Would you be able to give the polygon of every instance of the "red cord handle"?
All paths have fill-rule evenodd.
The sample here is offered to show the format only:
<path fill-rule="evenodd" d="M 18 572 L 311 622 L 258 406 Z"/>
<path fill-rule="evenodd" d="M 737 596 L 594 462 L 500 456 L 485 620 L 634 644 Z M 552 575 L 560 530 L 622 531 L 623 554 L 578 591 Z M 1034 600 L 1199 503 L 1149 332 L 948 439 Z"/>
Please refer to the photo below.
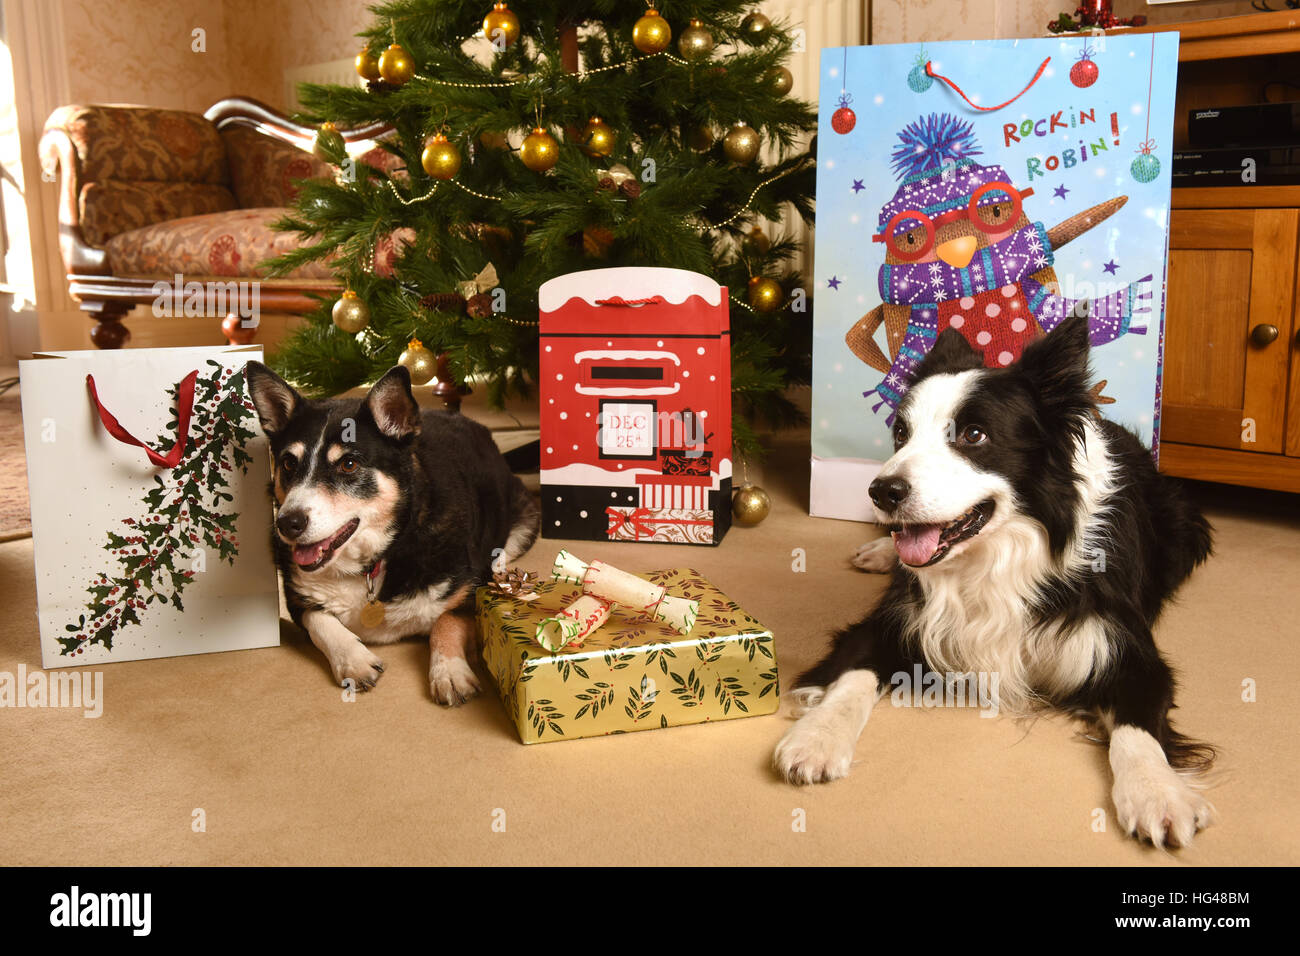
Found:
<path fill-rule="evenodd" d="M 1036 72 L 1027 85 L 1015 96 L 1003 103 L 993 106 L 980 106 L 971 101 L 955 82 L 934 71 L 931 62 L 927 61 L 925 65 L 925 74 L 940 80 L 947 85 L 954 91 L 969 105 L 976 110 L 985 111 L 994 111 L 1006 107 L 1022 96 L 1040 79 L 1051 59 L 1050 56 L 1041 63 Z"/>
<path fill-rule="evenodd" d="M 164 455 L 158 453 L 130 434 L 104 406 L 99 397 L 92 374 L 87 374 L 86 379 L 91 399 L 105 428 L 111 436 L 124 443 L 144 449 L 151 463 L 161 468 L 174 468 L 183 457 L 191 418 L 198 370 L 189 373 L 180 383 L 177 394 L 178 428 L 178 437 L 171 449 Z"/>
<path fill-rule="evenodd" d="M 646 298 L 627 300 L 617 296 L 606 299 L 595 300 L 595 305 L 606 306 L 631 306 L 647 304 L 665 304 L 664 298 L 660 295 L 656 295 Z"/>

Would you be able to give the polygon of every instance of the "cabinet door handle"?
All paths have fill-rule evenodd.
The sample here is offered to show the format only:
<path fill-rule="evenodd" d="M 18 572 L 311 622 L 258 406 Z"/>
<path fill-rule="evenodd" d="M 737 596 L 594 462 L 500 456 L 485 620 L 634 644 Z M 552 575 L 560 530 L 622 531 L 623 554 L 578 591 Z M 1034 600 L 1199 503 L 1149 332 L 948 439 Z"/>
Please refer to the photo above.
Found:
<path fill-rule="evenodd" d="M 1279 330 L 1277 326 L 1270 324 L 1258 324 L 1252 330 L 1250 336 L 1252 342 L 1258 347 L 1264 347 L 1272 343 L 1278 338 Z"/>

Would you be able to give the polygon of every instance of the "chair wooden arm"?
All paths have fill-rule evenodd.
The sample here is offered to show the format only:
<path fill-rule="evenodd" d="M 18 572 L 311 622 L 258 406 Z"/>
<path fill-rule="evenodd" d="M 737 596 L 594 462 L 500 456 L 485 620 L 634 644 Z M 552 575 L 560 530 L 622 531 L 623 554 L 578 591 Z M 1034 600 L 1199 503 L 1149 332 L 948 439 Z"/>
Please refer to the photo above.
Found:
<path fill-rule="evenodd" d="M 248 126 L 263 134 L 310 152 L 317 132 L 315 127 L 297 122 L 285 114 L 255 99 L 243 97 L 229 97 L 214 104 L 203 114 L 219 131 L 232 126 Z M 375 122 L 359 127 L 339 131 L 345 142 L 351 144 L 372 140 L 393 130 L 390 124 Z"/>

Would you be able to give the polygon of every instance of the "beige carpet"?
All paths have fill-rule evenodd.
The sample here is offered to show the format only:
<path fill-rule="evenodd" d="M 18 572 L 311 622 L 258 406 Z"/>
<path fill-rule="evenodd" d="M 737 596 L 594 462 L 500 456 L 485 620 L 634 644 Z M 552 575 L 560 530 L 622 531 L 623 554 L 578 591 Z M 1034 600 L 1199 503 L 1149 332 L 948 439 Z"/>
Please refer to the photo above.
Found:
<path fill-rule="evenodd" d="M 448 712 L 431 703 L 426 684 L 427 648 L 415 641 L 383 650 L 389 669 L 374 692 L 344 704 L 318 652 L 287 624 L 281 648 L 106 666 L 104 716 L 54 710 L 0 710 L 0 861 L 11 864 L 922 864 L 1300 864 L 1300 762 L 1296 730 L 1299 713 L 1300 524 L 1295 497 L 1208 486 L 1197 490 L 1218 526 L 1219 555 L 1190 584 L 1159 626 L 1160 642 L 1183 676 L 1178 725 L 1221 746 L 1222 780 L 1212 795 L 1223 819 L 1177 856 L 1141 847 L 1114 831 L 1104 750 L 1079 738 L 1065 720 L 980 719 L 975 711 L 876 708 L 850 779 L 815 789 L 794 789 L 768 770 L 770 751 L 787 726 L 788 701 L 778 716 L 523 747 L 494 695 Z M 572 550 L 638 570 L 688 564 L 698 567 L 775 632 L 784 685 L 821 653 L 828 629 L 859 616 L 882 588 L 882 580 L 850 569 L 845 556 L 871 532 L 862 526 L 806 517 L 807 437 L 792 436 L 769 461 L 764 482 L 775 498 L 774 515 L 755 529 L 734 529 L 719 549 L 579 543 Z M 39 666 L 30 540 L 0 545 L 0 670 Z M 534 570 L 546 566 L 561 542 L 542 540 L 523 563 Z M 808 573 L 791 572 L 793 548 L 806 549 Z M 1242 702 L 1245 680 L 1256 682 L 1257 702 Z M 207 832 L 192 832 L 192 814 L 202 808 Z M 1095 809 L 1103 809 L 1108 832 L 1094 832 Z"/>
<path fill-rule="evenodd" d="M 29 535 L 31 528 L 28 499 L 28 490 L 19 387 L 15 385 L 0 395 L 0 542 Z M 0 379 L 7 377 L 11 371 L 0 368 Z"/>

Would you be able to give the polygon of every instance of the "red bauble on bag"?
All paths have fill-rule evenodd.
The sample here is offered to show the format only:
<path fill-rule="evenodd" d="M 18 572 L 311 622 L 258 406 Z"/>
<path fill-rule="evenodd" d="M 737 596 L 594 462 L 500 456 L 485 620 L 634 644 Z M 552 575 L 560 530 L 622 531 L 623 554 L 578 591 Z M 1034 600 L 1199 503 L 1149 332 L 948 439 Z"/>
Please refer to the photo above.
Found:
<path fill-rule="evenodd" d="M 837 133 L 843 135 L 853 130 L 856 124 L 856 114 L 848 105 L 852 99 L 851 95 L 843 94 L 838 101 L 839 108 L 833 113 L 831 121 L 832 129 Z"/>
<path fill-rule="evenodd" d="M 1069 76 L 1072 83 L 1079 88 L 1085 88 L 1094 84 L 1099 76 L 1099 67 L 1091 58 L 1091 50 L 1085 47 L 1079 59 L 1071 68 Z"/>

